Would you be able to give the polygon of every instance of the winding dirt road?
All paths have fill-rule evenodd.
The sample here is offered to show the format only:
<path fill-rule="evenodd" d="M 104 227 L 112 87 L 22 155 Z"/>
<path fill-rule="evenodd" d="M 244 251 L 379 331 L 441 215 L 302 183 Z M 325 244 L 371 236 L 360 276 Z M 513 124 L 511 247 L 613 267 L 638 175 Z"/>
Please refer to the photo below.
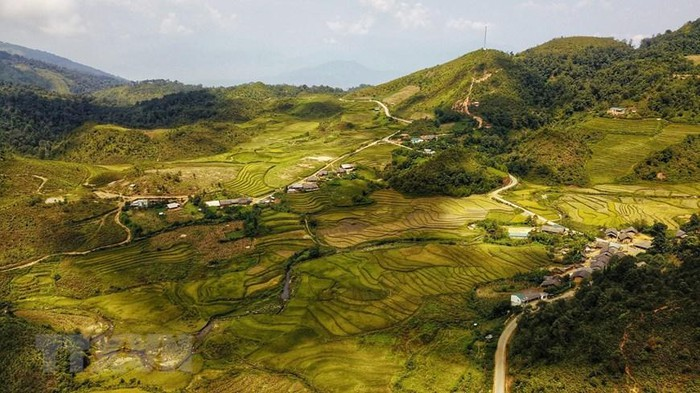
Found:
<path fill-rule="evenodd" d="M 130 229 L 126 225 L 121 222 L 120 217 L 126 202 L 122 201 L 117 209 L 108 213 L 104 216 L 108 216 L 114 213 L 114 220 L 117 225 L 124 229 L 127 234 L 127 238 L 124 240 L 117 243 L 93 248 L 93 249 L 82 251 L 64 252 L 47 255 L 36 260 L 7 267 L 0 268 L 0 273 L 27 268 L 42 262 L 50 258 L 61 256 L 83 256 L 98 251 L 119 247 L 127 244 L 131 242 L 133 235 Z"/>

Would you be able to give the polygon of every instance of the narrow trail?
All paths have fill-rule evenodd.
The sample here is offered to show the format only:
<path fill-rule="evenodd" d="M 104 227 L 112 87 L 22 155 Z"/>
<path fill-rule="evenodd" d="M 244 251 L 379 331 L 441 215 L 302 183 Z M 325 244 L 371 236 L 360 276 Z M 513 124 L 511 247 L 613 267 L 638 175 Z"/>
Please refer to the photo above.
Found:
<path fill-rule="evenodd" d="M 38 188 L 36 192 L 36 193 L 41 194 L 43 194 L 43 189 L 49 179 L 45 177 L 37 175 L 32 175 L 32 177 L 36 178 L 41 180 L 42 182 Z"/>

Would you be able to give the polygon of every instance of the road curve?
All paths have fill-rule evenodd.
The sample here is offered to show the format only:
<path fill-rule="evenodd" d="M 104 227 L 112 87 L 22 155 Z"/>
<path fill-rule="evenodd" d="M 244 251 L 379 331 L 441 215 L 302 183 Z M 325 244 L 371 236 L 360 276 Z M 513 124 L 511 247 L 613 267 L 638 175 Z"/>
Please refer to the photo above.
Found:
<path fill-rule="evenodd" d="M 517 327 L 517 323 L 520 317 L 518 316 L 508 322 L 499 338 L 495 355 L 494 379 L 493 386 L 493 393 L 506 393 L 507 359 L 507 347 Z"/>

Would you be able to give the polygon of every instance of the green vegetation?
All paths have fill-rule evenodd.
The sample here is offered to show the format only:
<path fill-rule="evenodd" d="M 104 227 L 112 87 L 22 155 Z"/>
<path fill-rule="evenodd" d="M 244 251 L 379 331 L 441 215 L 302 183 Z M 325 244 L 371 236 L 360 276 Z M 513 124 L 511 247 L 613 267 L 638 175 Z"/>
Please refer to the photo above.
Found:
<path fill-rule="evenodd" d="M 90 72 L 83 70 L 70 69 L 45 62 L 24 57 L 6 52 L 0 46 L 0 82 L 20 84 L 37 87 L 63 94 L 75 93 L 77 94 L 86 93 L 123 84 L 125 80 L 104 73 Z"/>
<path fill-rule="evenodd" d="M 549 304 L 536 311 L 527 311 L 519 326 L 511 350 L 511 369 L 515 371 L 514 389 L 525 392 L 567 390 L 586 391 L 653 390 L 694 391 L 700 388 L 697 383 L 700 372 L 697 354 L 691 350 L 699 341 L 697 317 L 700 288 L 700 258 L 696 234 L 675 247 L 675 256 L 681 260 L 680 266 L 675 266 L 669 257 L 644 255 L 638 258 L 627 257 L 614 261 L 610 269 L 593 277 L 593 285 L 580 288 L 574 299 Z"/>
<path fill-rule="evenodd" d="M 700 175 L 700 135 L 689 136 L 681 143 L 680 143 L 653 154 L 641 163 L 635 166 L 634 172 L 637 177 L 643 180 L 665 180 L 673 182 L 685 182 L 697 180 Z"/>
<path fill-rule="evenodd" d="M 162 80 L 147 80 L 145 81 L 135 82 L 93 92 L 91 95 L 96 98 L 96 102 L 100 104 L 119 106 L 127 106 L 134 105 L 140 102 L 161 98 L 167 95 L 198 90 L 202 90 L 201 86 L 186 85 L 176 81 Z"/>
<path fill-rule="evenodd" d="M 421 153 L 403 150 L 398 150 L 393 153 L 392 164 L 384 175 L 387 180 L 392 187 L 404 193 L 411 195 L 435 195 L 468 196 L 474 193 L 486 193 L 501 184 L 501 178 L 487 171 L 486 167 L 479 163 L 474 154 L 462 148 L 451 148 L 426 159 Z"/>

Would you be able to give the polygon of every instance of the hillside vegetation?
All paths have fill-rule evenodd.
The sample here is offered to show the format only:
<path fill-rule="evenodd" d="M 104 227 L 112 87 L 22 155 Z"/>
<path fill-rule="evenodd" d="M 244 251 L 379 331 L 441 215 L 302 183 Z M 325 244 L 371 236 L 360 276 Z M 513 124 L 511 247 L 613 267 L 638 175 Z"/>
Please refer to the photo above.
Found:
<path fill-rule="evenodd" d="M 696 234 L 691 236 L 675 249 L 675 256 L 645 255 L 639 258 L 627 257 L 614 261 L 609 271 L 594 274 L 592 286 L 585 286 L 576 293 L 575 299 L 545 305 L 535 312 L 526 311 L 512 345 L 512 367 L 516 372 L 513 389 L 520 392 L 557 391 L 562 390 L 586 392 L 643 391 L 699 391 L 700 372 L 698 352 L 693 350 L 700 345 L 700 327 L 697 316 L 700 311 L 700 253 Z M 681 261 L 680 266 L 674 266 L 674 257 Z"/>
<path fill-rule="evenodd" d="M 127 163 L 132 164 L 144 161 L 170 161 L 215 155 L 229 151 L 238 143 L 248 138 L 246 133 L 230 123 L 203 122 L 176 128 L 150 131 L 138 130 L 106 125 L 88 125 L 79 129 L 64 143 L 54 148 L 52 154 L 64 160 L 90 163 L 109 164 Z"/>
<path fill-rule="evenodd" d="M 446 195 L 458 197 L 462 197 L 477 193 L 482 194 L 498 187 L 501 183 L 502 178 L 487 171 L 487 167 L 479 163 L 474 154 L 462 148 L 452 148 L 426 159 L 422 154 L 402 149 L 394 152 L 391 165 L 384 175 L 392 187 L 405 194 L 426 196 L 435 195 Z"/>
<path fill-rule="evenodd" d="M 145 80 L 147 81 L 134 82 L 93 92 L 90 96 L 95 97 L 95 102 L 99 104 L 118 106 L 131 106 L 143 101 L 162 98 L 167 95 L 193 91 L 202 89 L 202 86 L 187 85 L 176 81 L 162 80 Z"/>
<path fill-rule="evenodd" d="M 700 176 L 700 135 L 692 135 L 687 137 L 683 142 L 671 146 L 663 150 L 653 154 L 635 166 L 634 170 L 634 174 L 638 179 L 645 180 L 664 180 L 672 182 L 689 182 L 696 181 Z"/>

